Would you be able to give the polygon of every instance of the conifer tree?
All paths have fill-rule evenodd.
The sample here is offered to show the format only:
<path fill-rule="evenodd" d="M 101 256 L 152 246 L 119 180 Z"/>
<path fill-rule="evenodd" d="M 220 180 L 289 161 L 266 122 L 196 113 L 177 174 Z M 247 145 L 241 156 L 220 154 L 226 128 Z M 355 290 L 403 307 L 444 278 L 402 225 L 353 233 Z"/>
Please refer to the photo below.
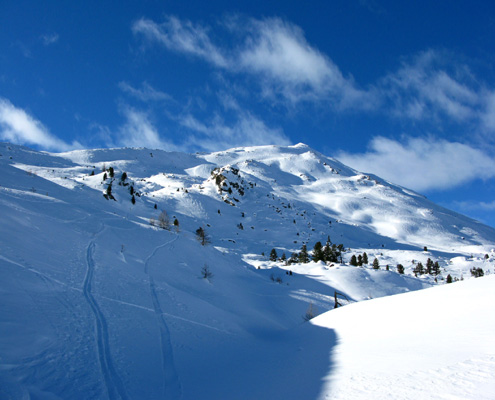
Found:
<path fill-rule="evenodd" d="M 433 265 L 432 271 L 433 269 L 433 274 L 436 276 L 440 274 L 440 267 L 438 261 L 436 261 Z"/>
<path fill-rule="evenodd" d="M 330 237 L 328 237 L 326 244 L 323 250 L 323 257 L 324 255 L 323 261 L 328 262 L 330 262 L 332 254 L 330 239 Z"/>
<path fill-rule="evenodd" d="M 109 167 L 109 174 L 110 178 L 113 178 L 114 176 L 114 169 L 113 167 Z"/>
<path fill-rule="evenodd" d="M 363 259 L 362 255 L 358 255 L 357 260 L 357 266 L 362 266 L 363 264 Z"/>
<path fill-rule="evenodd" d="M 299 257 L 297 253 L 295 252 L 294 251 L 291 255 L 291 256 L 288 261 L 289 266 L 291 264 L 297 263 L 299 261 Z"/>
<path fill-rule="evenodd" d="M 321 242 L 318 241 L 314 246 L 312 257 L 312 258 L 314 262 L 323 261 L 325 257 L 322 249 L 322 245 Z"/>
<path fill-rule="evenodd" d="M 380 269 L 380 266 L 379 261 L 376 257 L 373 261 L 372 265 L 373 267 L 373 269 Z"/>
<path fill-rule="evenodd" d="M 355 255 L 352 255 L 349 263 L 352 266 L 358 266 L 358 263 Z"/>
<path fill-rule="evenodd" d="M 404 274 L 404 268 L 402 264 L 397 264 L 397 272 L 400 274 Z"/>
<path fill-rule="evenodd" d="M 426 273 L 428 274 L 432 274 L 433 270 L 433 265 L 434 265 L 433 261 L 429 258 L 428 257 L 426 264 Z"/>
<path fill-rule="evenodd" d="M 199 227 L 196 231 L 196 235 L 198 240 L 201 244 L 203 246 L 210 243 L 210 239 L 208 235 L 205 230 L 201 227 Z"/>
<path fill-rule="evenodd" d="M 364 265 L 367 265 L 369 263 L 367 254 L 365 251 L 362 256 L 362 261 Z"/>
<path fill-rule="evenodd" d="M 424 273 L 424 268 L 422 263 L 420 262 L 419 261 L 413 270 L 413 272 L 417 275 L 423 275 Z"/>
<path fill-rule="evenodd" d="M 273 248 L 270 253 L 270 258 L 269 256 L 270 261 L 276 262 L 274 261 L 276 261 L 278 256 L 277 255 L 276 249 L 274 248 Z"/>
<path fill-rule="evenodd" d="M 452 283 L 452 276 L 449 274 L 448 274 L 446 279 L 446 283 Z"/>
<path fill-rule="evenodd" d="M 309 256 L 307 250 L 306 244 L 303 244 L 301 250 L 301 251 L 299 254 L 299 262 L 302 263 L 308 263 L 309 261 Z"/>

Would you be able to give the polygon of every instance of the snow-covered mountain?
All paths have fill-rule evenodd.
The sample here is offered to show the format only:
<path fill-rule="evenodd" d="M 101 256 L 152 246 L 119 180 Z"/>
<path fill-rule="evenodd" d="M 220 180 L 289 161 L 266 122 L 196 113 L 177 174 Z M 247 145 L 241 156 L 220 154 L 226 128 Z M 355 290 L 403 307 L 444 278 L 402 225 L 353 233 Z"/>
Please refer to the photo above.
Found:
<path fill-rule="evenodd" d="M 336 296 L 341 305 L 444 284 L 448 274 L 455 279 L 470 278 L 472 268 L 493 274 L 495 259 L 495 230 L 430 202 L 423 196 L 370 175 L 362 174 L 301 144 L 287 147 L 270 146 L 238 148 L 210 154 L 187 154 L 144 149 L 100 149 L 51 154 L 9 144 L 0 144 L 0 304 L 0 398 L 191 399 L 295 399 L 323 397 L 331 392 L 332 369 L 332 352 L 336 350 L 335 327 L 317 321 L 331 320 Z M 336 262 L 287 263 L 278 259 L 300 251 L 304 243 L 310 251 L 317 242 L 328 242 L 341 252 Z M 429 259 L 438 263 L 436 274 L 418 273 L 418 263 L 426 265 Z M 369 264 L 350 266 L 351 258 L 367 252 Z M 198 228 L 205 232 L 206 244 L 198 240 Z M 303 316 L 323 314 L 305 324 Z M 360 303 L 337 310 L 344 314 Z M 404 266 L 404 274 L 398 273 L 397 264 Z M 277 261 L 269 260 L 275 248 Z"/>

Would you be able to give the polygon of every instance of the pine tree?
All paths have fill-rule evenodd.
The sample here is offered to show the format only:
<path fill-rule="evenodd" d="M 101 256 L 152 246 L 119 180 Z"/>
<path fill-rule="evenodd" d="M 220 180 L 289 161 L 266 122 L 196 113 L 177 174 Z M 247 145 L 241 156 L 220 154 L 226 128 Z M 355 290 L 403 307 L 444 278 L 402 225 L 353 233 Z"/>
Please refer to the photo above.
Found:
<path fill-rule="evenodd" d="M 287 259 L 285 253 L 283 253 L 280 259 L 280 261 L 282 261 L 286 266 L 287 262 Z"/>
<path fill-rule="evenodd" d="M 433 265 L 434 265 L 433 261 L 429 258 L 428 257 L 426 264 L 426 273 L 428 274 L 432 274 L 433 270 Z"/>
<path fill-rule="evenodd" d="M 103 181 L 107 180 L 107 173 L 105 172 L 103 176 Z"/>
<path fill-rule="evenodd" d="M 349 263 L 352 266 L 358 266 L 358 263 L 355 255 L 352 255 Z"/>
<path fill-rule="evenodd" d="M 295 252 L 294 251 L 291 255 L 291 256 L 288 261 L 289 266 L 291 264 L 298 263 L 299 259 L 299 257 L 297 253 Z"/>
<path fill-rule="evenodd" d="M 397 272 L 400 274 L 404 274 L 404 268 L 402 264 L 397 264 Z"/>
<path fill-rule="evenodd" d="M 302 263 L 308 263 L 309 261 L 309 256 L 307 250 L 307 248 L 305 244 L 303 244 L 301 250 L 301 251 L 299 254 L 299 262 Z"/>
<path fill-rule="evenodd" d="M 121 176 L 121 182 L 125 182 L 125 181 L 127 178 L 127 173 L 125 172 L 123 172 Z"/>
<path fill-rule="evenodd" d="M 134 194 L 131 199 L 132 204 L 135 204 L 136 200 Z"/>
<path fill-rule="evenodd" d="M 452 283 L 452 276 L 449 274 L 448 274 L 446 279 L 446 283 Z"/>
<path fill-rule="evenodd" d="M 436 276 L 440 274 L 440 267 L 438 262 L 437 260 L 434 264 L 432 270 L 433 268 L 433 274 Z"/>
<path fill-rule="evenodd" d="M 416 275 L 420 275 L 424 274 L 424 268 L 422 263 L 420 262 L 419 261 L 413 270 L 413 271 Z"/>
<path fill-rule="evenodd" d="M 270 253 L 270 258 L 269 256 L 270 261 L 276 262 L 274 261 L 276 261 L 278 256 L 275 248 L 273 248 Z"/>
<path fill-rule="evenodd" d="M 312 257 L 312 258 L 314 262 L 323 261 L 325 257 L 322 249 L 322 245 L 321 242 L 318 241 L 314 246 Z"/>
<path fill-rule="evenodd" d="M 380 266 L 379 261 L 376 257 L 373 261 L 372 265 L 373 267 L 373 269 L 380 269 Z"/>
<path fill-rule="evenodd" d="M 366 265 L 369 263 L 367 254 L 368 253 L 364 252 L 362 258 L 363 264 Z"/>
<path fill-rule="evenodd" d="M 203 246 L 210 243 L 210 239 L 208 235 L 205 230 L 201 227 L 199 227 L 196 231 L 196 235 L 198 240 L 201 244 Z"/>
<path fill-rule="evenodd" d="M 363 264 L 363 259 L 362 255 L 358 255 L 357 260 L 357 266 L 362 266 Z"/>
<path fill-rule="evenodd" d="M 113 167 L 109 167 L 109 174 L 110 178 L 113 178 L 114 176 L 114 169 Z"/>
<path fill-rule="evenodd" d="M 331 246 L 330 237 L 328 237 L 326 244 L 323 250 L 323 261 L 328 262 L 330 262 L 332 254 Z"/>

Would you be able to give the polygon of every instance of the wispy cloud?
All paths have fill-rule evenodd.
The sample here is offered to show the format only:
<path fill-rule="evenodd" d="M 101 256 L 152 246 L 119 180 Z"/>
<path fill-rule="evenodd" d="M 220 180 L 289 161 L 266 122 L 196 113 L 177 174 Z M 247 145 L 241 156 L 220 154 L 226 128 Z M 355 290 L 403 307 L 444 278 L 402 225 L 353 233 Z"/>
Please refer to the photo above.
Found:
<path fill-rule="evenodd" d="M 490 179 L 495 177 L 495 159 L 481 150 L 465 144 L 432 138 L 406 138 L 401 142 L 382 137 L 375 137 L 371 142 L 368 152 L 361 154 L 353 154 L 342 152 L 337 156 L 342 162 L 358 170 L 375 174 L 394 183 L 419 191 L 447 189 L 475 179 Z"/>
<path fill-rule="evenodd" d="M 292 143 L 290 141 L 281 129 L 267 127 L 264 122 L 249 113 L 242 112 L 237 115 L 237 120 L 230 124 L 226 123 L 221 117 L 217 116 L 213 118 L 213 120 L 206 124 L 200 121 L 190 114 L 184 116 L 179 120 L 180 124 L 190 132 L 186 143 L 188 147 L 193 147 L 200 148 L 207 151 L 216 151 L 229 148 L 243 146 L 250 146 L 267 144 L 288 145 Z"/>
<path fill-rule="evenodd" d="M 59 139 L 50 133 L 48 129 L 39 121 L 34 118 L 23 110 L 16 107 L 6 99 L 0 98 L 0 135 L 1 139 L 18 144 L 23 144 L 36 145 L 45 150 L 66 151 L 81 146 L 75 142 L 70 145 Z"/>
<path fill-rule="evenodd" d="M 314 99 L 329 101 L 335 105 L 344 106 L 351 104 L 357 105 L 369 94 L 356 88 L 352 79 L 345 77 L 333 61 L 308 43 L 302 30 L 295 25 L 284 21 L 278 18 L 272 18 L 261 20 L 251 20 L 244 32 L 245 36 L 244 44 L 238 54 L 238 63 L 246 72 L 260 75 L 264 80 L 265 87 L 269 86 L 272 91 L 279 92 L 293 103 L 301 100 Z"/>
<path fill-rule="evenodd" d="M 135 34 L 143 35 L 146 40 L 159 43 L 170 50 L 200 58 L 216 67 L 234 74 L 242 73 L 251 76 L 255 76 L 262 85 L 261 90 L 264 95 L 275 97 L 279 96 L 292 103 L 303 101 L 325 100 L 334 106 L 343 107 L 371 107 L 375 102 L 371 101 L 372 93 L 358 89 L 351 78 L 346 78 L 332 60 L 310 45 L 305 38 L 302 30 L 295 25 L 276 18 L 258 20 L 250 19 L 241 23 L 228 23 L 229 29 L 236 32 L 232 37 L 237 41 L 232 47 L 216 45 L 210 37 L 210 28 L 196 25 L 189 21 L 167 16 L 162 24 L 146 19 L 140 19 L 133 24 L 132 29 Z"/>
<path fill-rule="evenodd" d="M 495 200 L 490 202 L 461 201 L 457 201 L 452 204 L 454 204 L 456 208 L 466 211 L 495 211 Z"/>
<path fill-rule="evenodd" d="M 308 42 L 302 30 L 297 26 L 280 18 L 248 19 L 238 16 L 225 18 L 215 28 L 226 29 L 229 35 L 215 35 L 216 31 L 211 27 L 197 24 L 168 15 L 161 24 L 148 19 L 140 19 L 131 26 L 134 34 L 142 36 L 148 43 L 158 43 L 169 50 L 188 55 L 207 62 L 219 70 L 249 79 L 244 85 L 256 85 L 263 97 L 276 103 L 282 101 L 289 105 L 307 102 L 327 106 L 334 110 L 370 111 L 409 121 L 439 124 L 454 123 L 465 125 L 488 132 L 495 132 L 495 89 L 486 86 L 476 78 L 467 65 L 446 51 L 427 50 L 404 60 L 397 70 L 363 86 L 355 82 L 351 75 L 343 73 L 333 60 Z M 369 7 L 375 5 L 373 1 L 361 1 L 363 5 Z"/>
<path fill-rule="evenodd" d="M 173 97 L 161 91 L 157 90 L 150 85 L 146 82 L 142 82 L 141 88 L 136 88 L 132 86 L 127 82 L 121 81 L 118 85 L 120 89 L 124 92 L 137 99 L 143 102 L 158 101 L 173 101 Z"/>
<path fill-rule="evenodd" d="M 136 110 L 130 107 L 124 107 L 122 112 L 126 119 L 126 120 L 119 130 L 119 134 L 115 141 L 119 146 L 134 147 L 144 147 L 152 149 L 177 150 L 177 146 L 169 142 L 162 140 L 157 130 L 150 120 L 148 115 L 141 111 Z"/>
<path fill-rule="evenodd" d="M 57 42 L 58 42 L 59 38 L 59 35 L 56 33 L 49 33 L 41 36 L 41 40 L 44 45 L 47 46 L 48 46 Z"/>
<path fill-rule="evenodd" d="M 132 28 L 133 33 L 142 35 L 151 42 L 157 42 L 170 50 L 176 51 L 202 58 L 215 65 L 221 67 L 226 67 L 229 63 L 225 58 L 220 49 L 212 43 L 208 33 L 208 29 L 199 25 L 196 25 L 189 21 L 182 21 L 175 17 L 171 16 L 166 16 L 164 22 L 160 24 L 148 19 L 142 18 L 133 23 Z"/>
<path fill-rule="evenodd" d="M 440 127 L 448 123 L 453 123 L 468 128 L 486 141 L 494 143 L 492 135 L 495 130 L 495 89 L 488 86 L 476 78 L 467 65 L 456 60 L 455 56 L 446 52 L 427 50 L 403 63 L 397 71 L 382 78 L 374 87 L 375 92 L 382 98 L 383 111 L 397 118 L 411 120 L 417 122 L 432 122 Z"/>

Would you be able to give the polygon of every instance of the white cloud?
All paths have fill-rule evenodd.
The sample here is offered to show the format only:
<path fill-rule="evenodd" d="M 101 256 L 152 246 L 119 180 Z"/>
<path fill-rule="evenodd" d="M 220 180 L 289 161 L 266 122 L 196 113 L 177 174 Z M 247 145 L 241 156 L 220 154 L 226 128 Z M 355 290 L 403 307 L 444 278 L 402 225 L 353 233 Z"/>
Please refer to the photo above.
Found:
<path fill-rule="evenodd" d="M 230 29 L 235 31 L 234 39 L 238 40 L 232 48 L 223 48 L 214 44 L 209 35 L 209 29 L 174 17 L 166 17 L 165 22 L 159 24 L 147 19 L 140 19 L 133 24 L 132 29 L 135 34 L 142 34 L 147 40 L 160 43 L 168 49 L 200 58 L 219 68 L 234 73 L 243 73 L 256 76 L 262 85 L 262 94 L 273 96 L 281 96 L 292 103 L 309 100 L 325 100 L 338 107 L 350 107 L 371 108 L 376 102 L 372 101 L 374 94 L 359 90 L 351 79 L 345 78 L 337 66 L 328 58 L 307 42 L 301 29 L 294 25 L 277 18 L 259 20 L 251 19 L 245 23 L 230 23 Z"/>
<path fill-rule="evenodd" d="M 248 113 L 239 113 L 235 122 L 230 126 L 218 116 L 213 119 L 209 124 L 204 124 L 191 115 L 187 115 L 180 120 L 180 124 L 194 133 L 187 138 L 187 145 L 190 147 L 199 147 L 207 151 L 216 151 L 233 147 L 263 145 L 268 144 L 287 145 L 291 144 L 290 140 L 287 138 L 281 129 L 275 129 L 267 127 L 264 122 Z"/>
<path fill-rule="evenodd" d="M 169 16 L 161 24 L 145 18 L 137 21 L 131 26 L 134 34 L 143 36 L 146 41 L 158 43 L 169 50 L 192 56 L 209 63 L 221 71 L 249 78 L 241 85 L 257 85 L 262 96 L 276 103 L 280 101 L 290 106 L 303 102 L 327 105 L 336 110 L 378 111 L 387 115 L 406 120 L 433 123 L 439 126 L 450 123 L 477 129 L 486 134 L 495 131 L 495 90 L 485 87 L 456 56 L 445 51 L 427 50 L 405 60 L 398 69 L 364 88 L 355 83 L 352 76 L 346 76 L 328 55 L 324 54 L 306 40 L 304 33 L 298 26 L 279 18 L 247 19 L 240 17 L 224 18 L 221 26 L 227 30 L 228 36 L 222 35 L 216 36 L 211 28 Z"/>
<path fill-rule="evenodd" d="M 189 21 L 182 21 L 175 17 L 171 16 L 167 16 L 164 22 L 160 24 L 154 22 L 148 19 L 142 18 L 133 23 L 132 30 L 134 34 L 138 33 L 143 35 L 150 41 L 156 41 L 170 50 L 181 52 L 202 58 L 219 67 L 225 67 L 228 63 L 219 49 L 211 41 L 208 35 L 208 29 L 194 24 Z"/>
<path fill-rule="evenodd" d="M 118 85 L 121 90 L 131 96 L 136 98 L 141 101 L 145 102 L 154 101 L 166 101 L 173 100 L 171 96 L 154 88 L 146 82 L 143 82 L 141 89 L 135 88 L 126 82 L 122 81 Z"/>
<path fill-rule="evenodd" d="M 47 46 L 56 43 L 59 39 L 59 35 L 56 33 L 49 33 L 51 34 L 46 34 L 41 36 L 41 39 L 44 45 Z"/>
<path fill-rule="evenodd" d="M 272 90 L 281 92 L 284 97 L 295 103 L 301 100 L 323 100 L 340 107 L 346 107 L 351 105 L 354 107 L 371 106 L 370 100 L 371 94 L 357 88 L 352 79 L 344 77 L 341 71 L 333 61 L 308 43 L 302 30 L 297 26 L 277 18 L 270 18 L 262 20 L 251 20 L 246 31 L 244 46 L 238 54 L 238 63 L 246 72 L 259 74 L 265 79 L 264 83 L 270 85 Z"/>
<path fill-rule="evenodd" d="M 76 147 L 81 147 L 77 142 L 70 145 L 52 135 L 44 125 L 21 109 L 16 107 L 6 99 L 0 98 L 0 137 L 4 140 L 19 144 L 37 145 L 46 150 L 62 151 L 66 151 Z"/>
<path fill-rule="evenodd" d="M 495 211 L 495 199 L 494 201 L 488 202 L 463 201 L 457 201 L 453 203 L 455 207 L 463 210 L 470 211 Z"/>
<path fill-rule="evenodd" d="M 465 144 L 450 142 L 441 139 L 407 138 L 403 143 L 382 137 L 376 137 L 371 141 L 369 151 L 363 154 L 353 154 L 342 152 L 337 157 L 344 163 L 360 171 L 372 173 L 392 182 L 418 191 L 447 189 L 475 179 L 490 179 L 495 177 L 495 158 L 478 149 Z"/>
<path fill-rule="evenodd" d="M 483 128 L 489 131 L 495 131 L 495 91 L 490 92 L 492 93 L 487 93 L 484 98 L 484 108 L 482 109 L 480 117 L 482 122 Z"/>
<path fill-rule="evenodd" d="M 482 102 L 482 97 L 466 66 L 456 66 L 448 56 L 435 51 L 429 50 L 418 55 L 409 63 L 404 62 L 398 71 L 388 75 L 381 80 L 377 86 L 378 90 L 383 97 L 389 99 L 392 111 L 396 116 L 410 118 L 416 120 L 428 119 L 443 115 L 458 122 L 463 122 L 478 119 L 478 110 Z"/>
<path fill-rule="evenodd" d="M 177 150 L 176 146 L 168 142 L 162 140 L 158 132 L 149 119 L 147 114 L 136 110 L 127 106 L 123 111 L 126 121 L 124 125 L 120 129 L 119 135 L 116 141 L 119 145 L 129 147 L 144 147 L 152 149 Z"/>

